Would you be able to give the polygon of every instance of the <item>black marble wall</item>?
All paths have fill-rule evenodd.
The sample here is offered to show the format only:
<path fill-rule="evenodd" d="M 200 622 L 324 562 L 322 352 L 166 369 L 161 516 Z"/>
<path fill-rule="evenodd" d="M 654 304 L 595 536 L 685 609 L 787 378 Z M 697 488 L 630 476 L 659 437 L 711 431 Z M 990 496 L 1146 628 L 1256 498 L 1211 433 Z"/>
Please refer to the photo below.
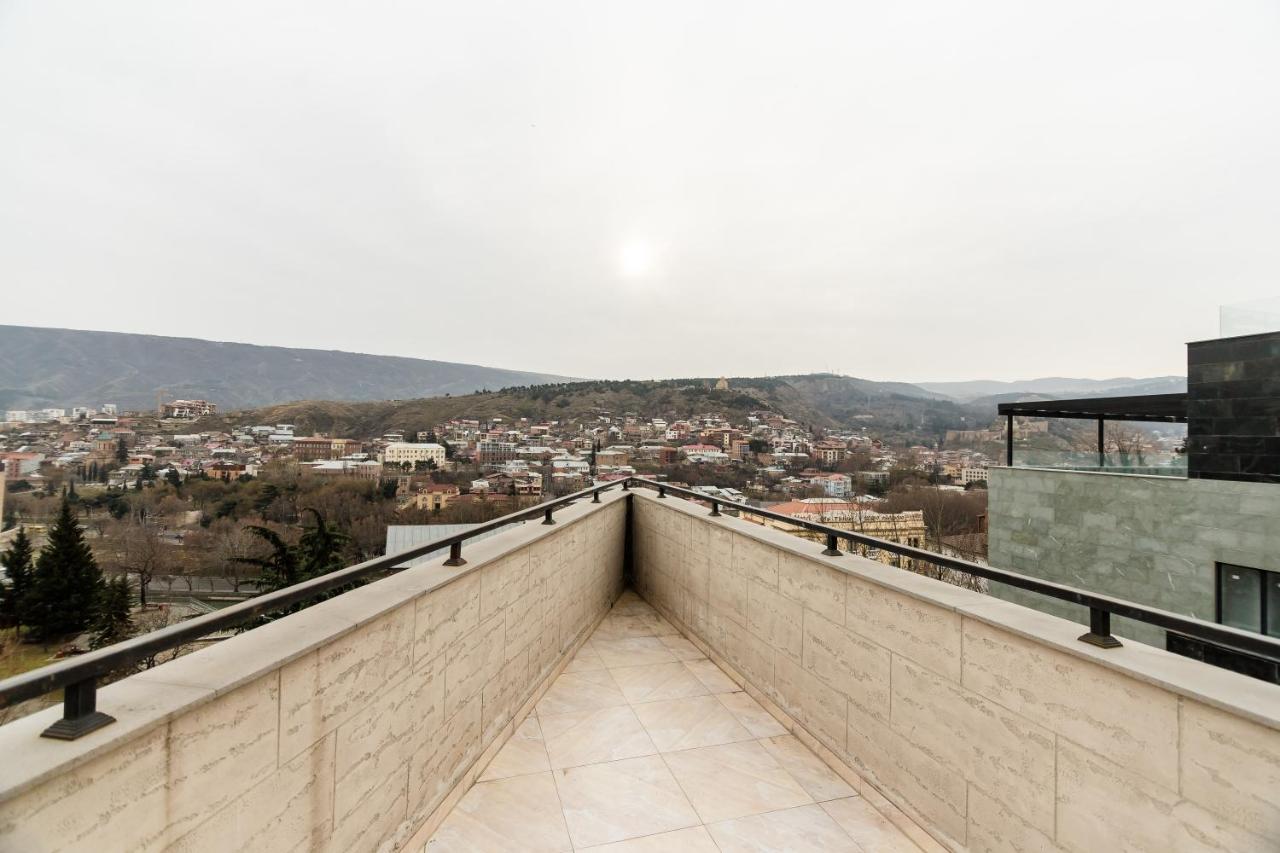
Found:
<path fill-rule="evenodd" d="M 1280 332 L 1188 343 L 1188 476 L 1195 477 L 1280 483 Z"/>

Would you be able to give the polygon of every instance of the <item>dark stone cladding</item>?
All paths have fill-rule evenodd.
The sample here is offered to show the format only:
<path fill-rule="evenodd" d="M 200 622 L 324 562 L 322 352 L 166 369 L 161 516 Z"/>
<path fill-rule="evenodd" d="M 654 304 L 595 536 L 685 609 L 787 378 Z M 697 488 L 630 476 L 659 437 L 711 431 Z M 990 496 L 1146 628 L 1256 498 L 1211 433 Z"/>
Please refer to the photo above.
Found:
<path fill-rule="evenodd" d="M 1262 334 L 1188 343 L 1188 477 L 1280 483 L 1280 331 Z"/>

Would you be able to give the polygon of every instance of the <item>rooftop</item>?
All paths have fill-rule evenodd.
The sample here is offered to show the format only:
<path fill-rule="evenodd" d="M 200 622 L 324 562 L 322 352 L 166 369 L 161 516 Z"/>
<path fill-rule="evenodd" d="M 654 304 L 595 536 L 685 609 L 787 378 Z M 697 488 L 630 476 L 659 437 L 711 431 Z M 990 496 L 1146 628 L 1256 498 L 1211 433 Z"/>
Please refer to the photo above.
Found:
<path fill-rule="evenodd" d="M 596 487 L 0 683 L 5 704 L 64 686 L 67 703 L 0 726 L 0 849 L 622 851 L 1107 850 L 1121 837 L 1133 850 L 1273 850 L 1280 847 L 1280 687 L 1111 634 L 1113 612 L 1198 638 L 1274 651 L 1278 643 L 1253 634 L 795 519 L 794 523 L 826 534 L 826 546 L 718 512 L 752 509 L 661 484 L 629 480 Z M 1081 605 L 1092 613 L 1086 634 L 1079 624 L 861 556 L 871 545 L 893 553 L 904 568 L 919 559 Z M 96 689 L 107 672 L 242 620 L 344 589 L 307 608 Z"/>

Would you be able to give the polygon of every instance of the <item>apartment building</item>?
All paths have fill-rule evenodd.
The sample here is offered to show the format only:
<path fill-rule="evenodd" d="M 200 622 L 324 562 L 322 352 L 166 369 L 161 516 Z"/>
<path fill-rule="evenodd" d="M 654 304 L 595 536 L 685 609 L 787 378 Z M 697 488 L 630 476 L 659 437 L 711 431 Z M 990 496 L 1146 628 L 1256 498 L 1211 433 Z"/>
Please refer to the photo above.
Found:
<path fill-rule="evenodd" d="M 1188 392 L 1177 394 L 1000 404 L 1004 417 L 1077 418 L 1098 423 L 1097 464 L 1064 469 L 1022 466 L 1013 439 L 1007 443 L 1006 466 L 989 469 L 989 551 L 992 565 L 1272 636 L 1280 634 L 1280 396 L 1280 332 L 1188 343 Z M 1123 465 L 1109 450 L 1106 425 L 1114 421 L 1187 424 L 1187 454 L 1181 466 Z M 1280 661 L 1259 660 L 1118 617 L 1115 633 L 1280 681 Z M 1079 607 L 1045 600 L 999 584 L 996 595 L 1079 621 L 1086 619 Z"/>
<path fill-rule="evenodd" d="M 432 462 L 438 466 L 443 466 L 446 456 L 443 445 L 432 443 L 391 442 L 384 448 L 382 461 L 387 464 L 397 464 L 425 462 Z"/>

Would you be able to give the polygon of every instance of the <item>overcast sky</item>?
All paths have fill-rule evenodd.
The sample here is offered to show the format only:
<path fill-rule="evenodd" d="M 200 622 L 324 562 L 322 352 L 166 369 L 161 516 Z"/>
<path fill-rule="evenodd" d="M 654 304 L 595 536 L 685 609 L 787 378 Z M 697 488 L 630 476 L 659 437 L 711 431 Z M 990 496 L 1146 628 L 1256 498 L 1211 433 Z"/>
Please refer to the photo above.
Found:
<path fill-rule="evenodd" d="M 1217 305 L 1280 293 L 1280 10 L 1275 0 L 1026 3 L 762 2 L 277 2 L 0 0 L 0 323 L 141 332 L 444 359 L 592 377 L 752 375 L 832 370 L 868 378 L 911 380 L 1181 374 L 1187 341 L 1217 336 Z"/>

